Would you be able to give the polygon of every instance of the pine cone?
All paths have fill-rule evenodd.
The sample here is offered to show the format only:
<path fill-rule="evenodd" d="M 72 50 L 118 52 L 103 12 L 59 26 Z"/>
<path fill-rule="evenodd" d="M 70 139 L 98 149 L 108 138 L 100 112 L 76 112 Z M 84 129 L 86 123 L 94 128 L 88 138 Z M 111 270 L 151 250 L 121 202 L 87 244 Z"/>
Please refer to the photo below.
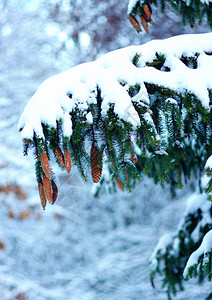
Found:
<path fill-rule="evenodd" d="M 52 185 L 53 197 L 53 204 L 54 204 L 57 198 L 58 194 L 58 190 L 57 186 L 54 181 L 52 181 Z"/>
<path fill-rule="evenodd" d="M 145 18 L 146 22 L 151 22 L 149 23 L 154 24 L 153 20 L 151 18 L 151 7 L 146 5 L 143 5 L 142 17 L 143 16 Z"/>
<path fill-rule="evenodd" d="M 66 149 L 64 153 L 65 167 L 68 173 L 70 173 L 71 169 L 71 165 L 72 167 L 71 163 L 71 159 L 70 152 L 67 150 Z"/>
<path fill-rule="evenodd" d="M 147 34 L 148 32 L 148 27 L 146 19 L 142 16 L 140 17 L 142 24 L 142 25 L 145 30 Z"/>
<path fill-rule="evenodd" d="M 131 160 L 134 164 L 137 163 L 138 159 L 136 154 L 133 154 L 130 158 Z"/>
<path fill-rule="evenodd" d="M 46 153 L 47 152 L 42 152 L 41 155 L 41 163 L 43 171 L 46 177 L 50 180 L 52 179 L 51 171 L 50 169 L 48 157 Z"/>
<path fill-rule="evenodd" d="M 120 179 L 118 178 L 116 178 L 116 182 L 121 191 L 124 191 L 124 188 L 122 183 Z"/>
<path fill-rule="evenodd" d="M 130 16 L 129 19 L 134 28 L 138 31 L 136 32 L 140 32 L 141 30 L 140 26 L 138 22 L 134 16 Z"/>
<path fill-rule="evenodd" d="M 54 150 L 55 155 L 60 164 L 64 169 L 65 167 L 65 163 L 63 154 L 60 148 L 58 147 L 57 146 Z"/>
<path fill-rule="evenodd" d="M 45 210 L 47 199 L 46 201 L 46 197 L 44 191 L 43 183 L 38 183 L 38 187 L 41 203 L 41 204 L 44 210 Z"/>
<path fill-rule="evenodd" d="M 143 8 L 143 13 L 142 13 L 144 18 L 145 18 L 147 22 L 149 22 L 151 18 L 151 12 L 149 7 L 145 4 L 144 4 L 142 8 Z"/>
<path fill-rule="evenodd" d="M 94 144 L 93 142 L 90 153 L 91 165 L 91 171 L 92 179 L 94 183 L 98 183 L 100 181 L 102 173 L 102 168 L 98 167 L 98 157 L 99 151 L 98 149 Z"/>
<path fill-rule="evenodd" d="M 0 250 L 4 250 L 5 248 L 5 244 L 2 242 L 0 242 Z"/>
<path fill-rule="evenodd" d="M 55 203 L 53 201 L 53 197 L 52 193 L 51 184 L 50 180 L 44 175 L 43 178 L 43 185 L 45 196 L 49 203 L 51 204 Z"/>

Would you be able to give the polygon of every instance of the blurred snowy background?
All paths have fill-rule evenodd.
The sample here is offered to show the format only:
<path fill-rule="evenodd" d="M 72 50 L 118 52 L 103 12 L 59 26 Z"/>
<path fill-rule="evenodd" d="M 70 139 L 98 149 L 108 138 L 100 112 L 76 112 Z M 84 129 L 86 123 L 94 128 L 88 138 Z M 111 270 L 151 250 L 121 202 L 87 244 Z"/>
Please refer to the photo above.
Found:
<path fill-rule="evenodd" d="M 133 44 L 137 45 L 156 38 L 163 38 L 183 33 L 210 32 L 206 26 L 191 28 L 182 26 L 176 13 L 169 11 L 168 17 L 162 15 L 155 9 L 152 15 L 156 26 L 151 26 L 149 35 L 136 33 L 127 19 L 127 1 L 108 0 L 98 1 L 77 0 L 73 1 L 57 0 L 1 0 L 0 7 L 0 181 L 0 299 L 5 300 L 17 299 L 22 300 L 83 300 L 168 299 L 160 289 L 160 282 L 156 283 L 156 290 L 152 289 L 149 279 L 149 258 L 159 237 L 164 233 L 175 230 L 185 209 L 187 197 L 193 192 L 191 186 L 177 193 L 177 197 L 172 199 L 168 188 L 162 190 L 160 186 L 155 186 L 151 180 L 145 178 L 130 195 L 119 191 L 111 196 L 103 192 L 97 200 L 91 195 L 92 183 L 83 185 L 74 168 L 70 176 L 59 173 L 58 179 L 61 199 L 53 206 L 48 205 L 44 213 L 41 207 L 34 172 L 33 153 L 27 158 L 22 155 L 22 142 L 17 127 L 19 117 L 25 105 L 42 81 L 53 74 L 66 70 L 77 64 L 95 59 L 108 51 Z M 203 287 L 197 285 L 194 279 L 185 284 L 186 290 L 177 295 L 175 299 L 202 299 L 209 294 L 210 286 L 206 283 Z"/>

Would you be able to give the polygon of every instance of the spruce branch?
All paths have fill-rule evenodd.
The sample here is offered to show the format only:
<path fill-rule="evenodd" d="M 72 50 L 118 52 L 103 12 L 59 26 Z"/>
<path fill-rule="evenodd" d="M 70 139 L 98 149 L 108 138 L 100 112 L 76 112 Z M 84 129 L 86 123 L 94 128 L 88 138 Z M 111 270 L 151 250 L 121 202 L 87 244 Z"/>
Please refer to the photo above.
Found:
<path fill-rule="evenodd" d="M 211 110 L 212 70 L 208 67 L 211 63 L 210 56 L 204 52 L 210 53 L 212 34 L 199 35 L 181 36 L 136 47 L 131 47 L 113 52 L 93 62 L 76 67 L 64 73 L 49 78 L 38 90 L 28 103 L 20 119 L 19 124 L 24 145 L 24 153 L 33 148 L 35 153 L 36 165 L 36 176 L 38 183 L 42 183 L 44 174 L 52 182 L 54 176 L 52 165 L 52 157 L 63 168 L 70 172 L 72 160 L 77 167 L 84 181 L 87 181 L 86 168 L 91 166 L 90 151 L 90 146 L 93 142 L 98 149 L 95 161 L 95 167 L 99 168 L 100 175 L 102 166 L 107 165 L 111 180 L 119 177 L 125 190 L 131 191 L 143 172 L 161 184 L 168 182 L 173 192 L 177 182 L 180 189 L 185 181 L 189 180 L 192 174 L 200 178 L 207 160 L 212 151 L 212 131 Z M 202 66 L 203 62 L 207 69 L 207 80 L 202 75 Z M 200 85 L 193 84 L 190 79 L 191 73 Z M 92 81 L 90 73 L 94 69 Z M 210 185 L 206 190 L 210 195 Z M 180 48 L 175 52 L 176 44 Z M 134 152 L 135 148 L 139 149 L 138 153 Z M 189 50 L 190 44 L 195 45 Z M 83 73 L 83 85 L 81 77 Z M 101 176 L 97 176 L 99 181 Z"/>
<path fill-rule="evenodd" d="M 152 7 L 154 6 L 159 7 L 162 13 L 165 14 L 171 7 L 175 10 L 181 15 L 183 25 L 189 24 L 193 28 L 195 24 L 199 25 L 204 21 L 202 20 L 206 19 L 208 24 L 212 29 L 212 6 L 210 1 L 202 1 L 198 0 L 194 1 L 189 1 L 181 0 L 177 1 L 171 0 L 167 1 L 161 0 L 140 0 L 136 1 L 132 0 L 129 0 L 128 11 L 129 20 L 134 28 L 139 32 L 141 31 L 140 25 L 136 17 L 139 16 L 141 20 L 141 23 L 147 34 L 148 32 L 148 22 L 153 25 L 154 23 L 151 18 L 152 12 Z"/>

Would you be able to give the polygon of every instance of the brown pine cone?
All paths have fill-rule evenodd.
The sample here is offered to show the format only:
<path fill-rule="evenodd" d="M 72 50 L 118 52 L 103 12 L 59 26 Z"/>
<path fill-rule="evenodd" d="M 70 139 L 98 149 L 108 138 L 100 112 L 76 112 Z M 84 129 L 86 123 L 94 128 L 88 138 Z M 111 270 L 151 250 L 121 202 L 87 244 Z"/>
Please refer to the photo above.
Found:
<path fill-rule="evenodd" d="M 151 18 L 151 12 L 149 8 L 145 3 L 142 8 L 143 8 L 143 17 L 147 20 L 145 21 L 149 22 Z"/>
<path fill-rule="evenodd" d="M 124 188 L 122 183 L 120 179 L 118 178 L 116 178 L 116 182 L 121 191 L 124 191 Z"/>
<path fill-rule="evenodd" d="M 70 173 L 71 169 L 71 165 L 72 167 L 71 163 L 71 159 L 70 152 L 67 150 L 65 150 L 64 155 L 65 167 L 68 173 Z"/>
<path fill-rule="evenodd" d="M 58 194 L 58 189 L 56 184 L 53 180 L 52 182 L 52 186 L 53 196 L 53 204 L 54 204 L 57 198 Z"/>
<path fill-rule="evenodd" d="M 47 152 L 42 152 L 41 155 L 41 163 L 43 171 L 46 177 L 50 180 L 52 179 L 51 171 L 50 169 L 48 157 L 46 153 Z"/>
<path fill-rule="evenodd" d="M 45 196 L 49 203 L 51 204 L 55 203 L 53 201 L 53 197 L 52 193 L 51 184 L 50 180 L 44 175 L 43 178 L 43 185 Z"/>
<path fill-rule="evenodd" d="M 42 206 L 44 210 L 45 210 L 47 199 L 46 201 L 46 197 L 44 191 L 43 183 L 38 183 L 38 189 L 40 197 L 41 203 Z"/>
<path fill-rule="evenodd" d="M 63 154 L 60 148 L 58 147 L 57 146 L 54 150 L 55 155 L 57 158 L 57 159 L 62 167 L 65 168 L 65 163 Z"/>
<path fill-rule="evenodd" d="M 148 32 L 148 27 L 146 19 L 142 16 L 140 17 L 142 24 L 142 25 L 145 30 L 147 34 Z"/>
<path fill-rule="evenodd" d="M 98 149 L 94 144 L 93 142 L 90 153 L 91 165 L 91 171 L 92 179 L 94 183 L 98 183 L 100 181 L 102 173 L 102 167 L 98 167 L 98 157 L 99 151 Z"/>
<path fill-rule="evenodd" d="M 4 250 L 5 248 L 5 244 L 2 242 L 0 242 L 0 250 Z"/>
<path fill-rule="evenodd" d="M 134 164 L 137 163 L 138 159 L 136 154 L 133 154 L 130 158 L 131 160 Z"/>
<path fill-rule="evenodd" d="M 140 32 L 141 30 L 140 26 L 138 22 L 134 16 L 130 16 L 129 19 L 134 28 L 138 31 L 136 32 Z"/>

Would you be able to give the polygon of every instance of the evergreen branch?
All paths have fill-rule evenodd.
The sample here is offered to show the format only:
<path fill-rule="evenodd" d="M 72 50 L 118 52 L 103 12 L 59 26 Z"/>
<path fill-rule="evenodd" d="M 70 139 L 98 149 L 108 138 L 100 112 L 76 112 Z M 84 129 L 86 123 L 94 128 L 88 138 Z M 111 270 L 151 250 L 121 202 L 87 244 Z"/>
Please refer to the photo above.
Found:
<path fill-rule="evenodd" d="M 50 160 L 50 152 L 63 146 L 63 152 L 70 145 L 70 151 L 82 177 L 86 181 L 85 168 L 90 165 L 89 152 L 84 143 L 92 140 L 101 144 L 97 160 L 97 167 L 102 168 L 101 158 L 106 145 L 105 157 L 103 164 L 111 164 L 112 168 L 108 167 L 112 179 L 119 174 L 123 174 L 123 182 L 124 188 L 131 191 L 136 181 L 139 177 L 136 170 L 153 178 L 155 182 L 169 182 L 171 190 L 173 191 L 177 181 L 182 189 L 182 180 L 187 181 L 193 172 L 199 179 L 205 163 L 212 149 L 212 127 L 210 107 L 212 84 L 209 68 L 207 82 L 202 76 L 202 69 L 199 70 L 198 60 L 209 60 L 209 55 L 204 54 L 210 52 L 211 33 L 197 36 L 181 36 L 161 41 L 155 41 L 153 48 L 151 43 L 142 46 L 120 50 L 111 55 L 113 63 L 108 65 L 107 57 L 71 70 L 47 80 L 44 90 L 37 92 L 29 102 L 30 110 L 27 107 L 20 119 L 20 125 L 23 140 L 30 140 L 30 147 L 35 147 L 36 159 L 40 157 L 41 153 L 45 152 Z M 201 82 L 201 91 L 196 85 L 190 84 L 190 78 L 185 74 L 183 83 L 180 75 L 183 68 L 190 68 L 189 75 L 195 68 L 195 73 L 191 73 Z M 131 156 L 134 155 L 132 147 L 135 143 L 132 138 L 135 134 L 140 152 L 136 166 L 131 163 Z M 96 77 L 91 81 L 95 84 L 92 90 L 88 70 L 94 65 L 96 72 Z M 193 48 L 191 53 L 185 54 L 184 48 L 189 48 L 190 43 L 199 45 Z M 49 110 L 45 111 L 49 105 L 57 108 L 48 120 Z M 78 99 L 78 91 L 75 91 L 75 85 L 83 90 Z M 79 84 L 85 66 L 83 85 Z M 177 44 L 181 45 L 177 55 L 174 49 Z M 123 65 L 121 69 L 117 57 L 123 61 Z M 61 85 L 57 92 L 58 77 Z M 109 66 L 106 71 L 103 67 L 105 63 Z M 62 83 L 70 81 L 70 87 Z M 166 53 L 161 52 L 163 48 L 167 48 Z M 33 110 L 33 116 L 26 114 Z M 61 107 L 61 101 L 65 101 L 65 105 Z M 24 145 L 26 154 L 28 146 Z M 105 71 L 108 76 L 103 76 Z M 46 106 L 41 106 L 44 101 Z M 36 104 L 36 109 L 31 108 Z M 44 176 L 41 171 L 40 177 Z M 148 58 L 152 56 L 152 61 Z"/>

